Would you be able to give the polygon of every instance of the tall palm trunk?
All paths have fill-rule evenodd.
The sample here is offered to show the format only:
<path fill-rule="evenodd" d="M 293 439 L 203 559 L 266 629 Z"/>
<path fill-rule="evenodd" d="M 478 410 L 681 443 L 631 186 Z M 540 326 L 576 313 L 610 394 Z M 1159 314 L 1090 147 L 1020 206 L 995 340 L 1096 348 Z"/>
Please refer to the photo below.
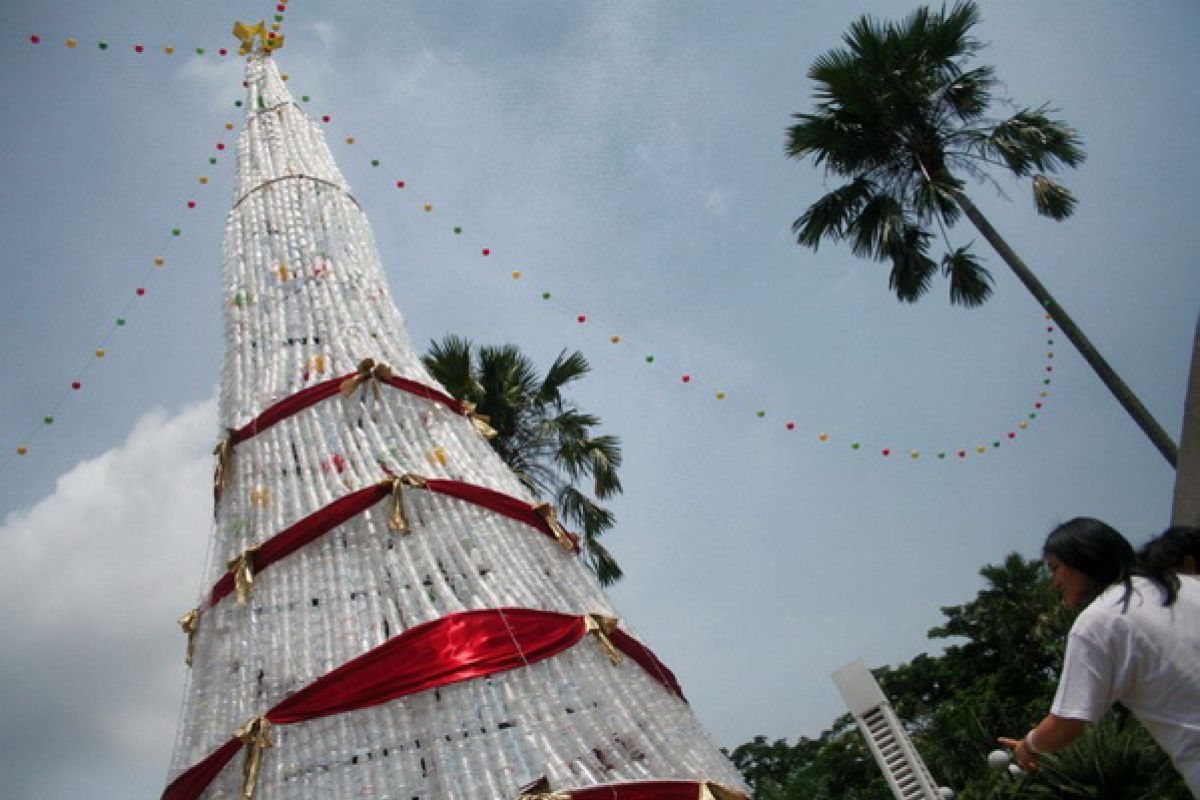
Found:
<path fill-rule="evenodd" d="M 954 192 L 954 199 L 966 216 L 1030 291 L 1099 377 L 1172 467 L 1176 467 L 1178 456 L 1176 444 L 1086 337 L 1073 320 L 967 196 L 961 192 Z"/>

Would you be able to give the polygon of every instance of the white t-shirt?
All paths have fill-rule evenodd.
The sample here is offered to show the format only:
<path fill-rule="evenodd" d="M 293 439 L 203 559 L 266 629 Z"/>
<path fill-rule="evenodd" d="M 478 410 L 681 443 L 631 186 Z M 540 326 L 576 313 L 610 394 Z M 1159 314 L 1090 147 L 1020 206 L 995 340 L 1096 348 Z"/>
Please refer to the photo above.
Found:
<path fill-rule="evenodd" d="M 1079 615 L 1070 631 L 1062 673 L 1051 713 L 1060 717 L 1097 722 L 1114 702 L 1120 701 L 1140 721 L 1181 772 L 1194 795 L 1200 796 L 1200 576 L 1180 576 L 1181 588 L 1176 603 L 1164 608 L 1161 591 L 1148 579 L 1135 577 L 1127 611 L 1122 611 L 1123 584 L 1110 586 Z"/>

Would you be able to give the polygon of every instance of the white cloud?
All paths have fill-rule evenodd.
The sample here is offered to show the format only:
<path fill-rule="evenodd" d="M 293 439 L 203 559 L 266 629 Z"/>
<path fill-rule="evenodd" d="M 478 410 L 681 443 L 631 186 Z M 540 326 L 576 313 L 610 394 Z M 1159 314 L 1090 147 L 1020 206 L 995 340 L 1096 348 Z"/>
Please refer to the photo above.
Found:
<path fill-rule="evenodd" d="M 0 526 L 5 553 L 0 569 L 0 667 L 0 773 L 5 775 L 5 796 L 13 798 L 106 797 L 153 796 L 161 789 L 168 765 L 184 675 L 182 657 L 184 642 L 174 617 L 194 604 L 210 532 L 211 442 L 216 428 L 214 402 L 210 400 L 170 417 L 158 409 L 142 417 L 123 444 L 62 474 L 53 493 L 32 507 L 9 514 Z M 64 754 L 70 754 L 71 770 L 59 770 Z"/>

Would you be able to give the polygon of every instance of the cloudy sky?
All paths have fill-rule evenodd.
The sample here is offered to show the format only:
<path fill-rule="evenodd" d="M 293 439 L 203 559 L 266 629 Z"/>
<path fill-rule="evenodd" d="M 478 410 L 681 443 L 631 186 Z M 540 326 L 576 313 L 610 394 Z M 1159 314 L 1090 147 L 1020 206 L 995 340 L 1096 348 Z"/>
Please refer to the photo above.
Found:
<path fill-rule="evenodd" d="M 486 342 L 515 342 L 545 364 L 563 347 L 583 349 L 595 370 L 575 396 L 623 440 L 625 490 L 608 543 L 628 573 L 613 595 L 627 622 L 673 669 L 719 743 L 818 734 L 842 709 L 828 673 L 858 656 L 874 666 L 906 660 L 926 649 L 941 606 L 967 601 L 979 588 L 978 568 L 1014 550 L 1034 556 L 1047 529 L 1075 515 L 1101 516 L 1139 542 L 1167 524 L 1174 474 L 1064 341 L 1049 346 L 1040 309 L 994 257 L 996 298 L 979 311 L 949 308 L 943 283 L 915 307 L 892 301 L 884 268 L 831 245 L 814 254 L 793 244 L 790 222 L 827 187 L 820 172 L 781 155 L 788 115 L 811 106 L 806 70 L 859 13 L 903 16 L 910 2 L 323 2 L 299 0 L 289 8 L 279 63 L 313 115 L 329 115 L 328 140 L 374 226 L 392 289 L 417 344 L 453 331 Z M 6 120 L 0 153 L 4 388 L 0 417 L 0 769 L 8 798 L 153 797 L 163 786 L 183 683 L 183 638 L 173 620 L 196 602 L 210 529 L 209 482 L 220 352 L 219 252 L 232 189 L 231 145 L 240 126 L 240 61 L 218 55 L 233 21 L 271 15 L 269 3 L 13 0 L 0 4 L 0 99 Z M 1193 2 L 988 2 L 978 32 L 1009 96 L 1022 105 L 1053 104 L 1084 136 L 1089 160 L 1065 180 L 1080 198 L 1078 214 L 1060 225 L 1034 215 L 1026 187 L 1000 179 L 972 196 L 1176 438 L 1200 291 L 1195 203 L 1200 10 Z M 1029 421 L 1050 349 L 1055 378 L 1037 420 Z M 962 226 L 949 232 L 955 246 L 978 238 Z"/>

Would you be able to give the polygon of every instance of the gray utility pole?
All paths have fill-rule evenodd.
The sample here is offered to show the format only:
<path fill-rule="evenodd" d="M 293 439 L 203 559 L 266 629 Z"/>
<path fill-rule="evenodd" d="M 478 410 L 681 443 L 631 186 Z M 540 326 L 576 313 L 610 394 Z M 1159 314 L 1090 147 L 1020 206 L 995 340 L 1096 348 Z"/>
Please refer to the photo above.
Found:
<path fill-rule="evenodd" d="M 1200 527 L 1200 318 L 1198 318 L 1188 385 L 1185 402 L 1183 424 L 1172 511 L 1172 525 Z"/>

